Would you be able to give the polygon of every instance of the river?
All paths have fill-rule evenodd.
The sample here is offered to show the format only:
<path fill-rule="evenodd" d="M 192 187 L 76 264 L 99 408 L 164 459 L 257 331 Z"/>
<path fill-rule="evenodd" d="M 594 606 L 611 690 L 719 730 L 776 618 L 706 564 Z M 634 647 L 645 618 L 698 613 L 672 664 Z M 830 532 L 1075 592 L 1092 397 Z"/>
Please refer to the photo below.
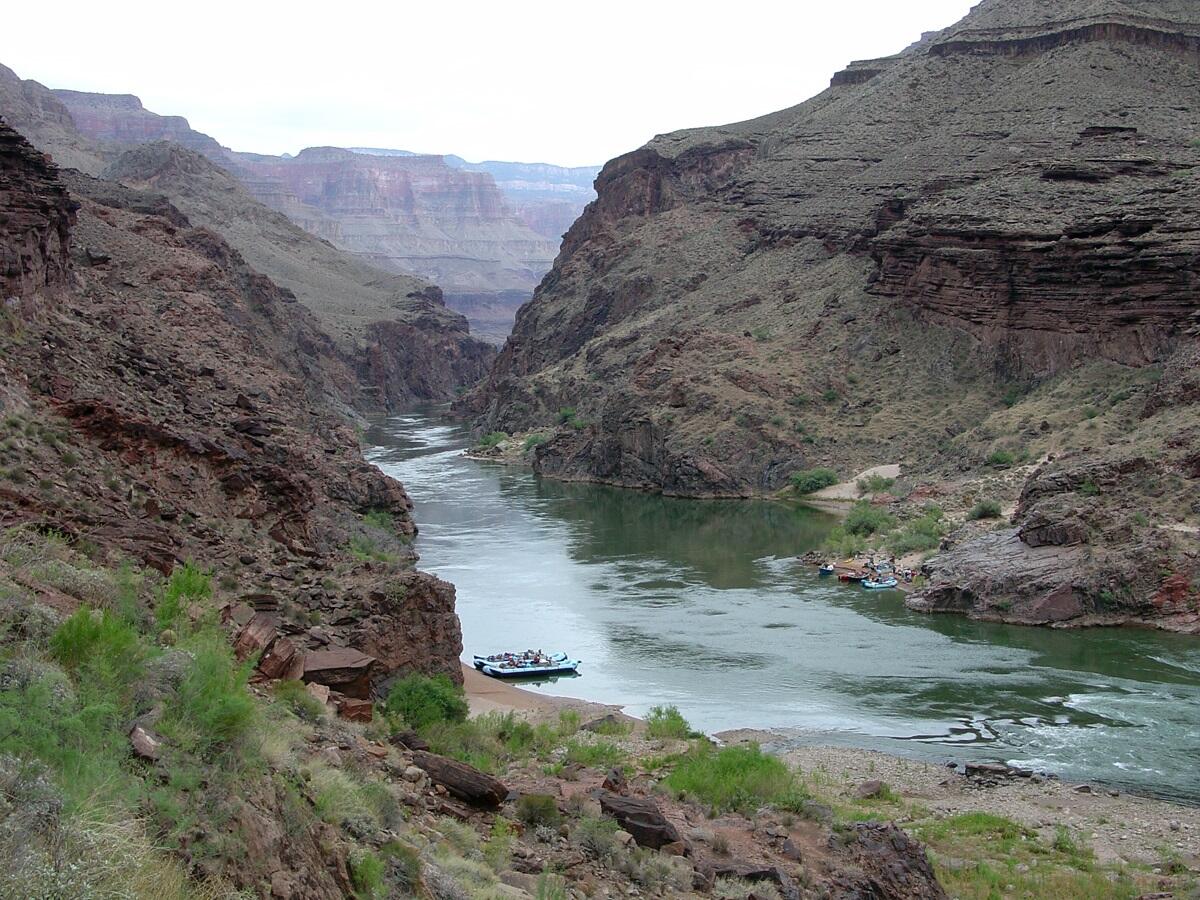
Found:
<path fill-rule="evenodd" d="M 622 704 L 635 715 L 656 704 L 676 704 L 694 726 L 709 732 L 732 728 L 768 728 L 790 742 L 860 746 L 937 761 L 996 760 L 1162 796 L 1200 800 L 1200 639 L 1129 629 L 1066 631 L 980 623 L 953 616 L 926 616 L 907 611 L 898 592 L 873 592 L 822 578 L 794 558 L 819 544 L 833 522 L 825 513 L 785 503 L 675 499 L 598 485 L 568 484 L 539 479 L 529 471 L 464 458 L 465 429 L 416 413 L 379 421 L 367 432 L 368 459 L 405 484 L 414 501 L 422 568 L 456 584 L 466 654 L 531 647 L 566 651 L 583 661 L 580 677 L 530 687 L 547 693 Z"/>

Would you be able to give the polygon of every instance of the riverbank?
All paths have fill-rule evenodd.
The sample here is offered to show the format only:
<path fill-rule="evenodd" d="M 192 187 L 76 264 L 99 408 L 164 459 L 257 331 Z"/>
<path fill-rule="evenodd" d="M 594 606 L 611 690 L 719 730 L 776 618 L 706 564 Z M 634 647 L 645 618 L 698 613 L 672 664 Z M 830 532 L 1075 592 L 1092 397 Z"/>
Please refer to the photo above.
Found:
<path fill-rule="evenodd" d="M 889 819 L 923 839 L 941 823 L 986 816 L 1014 823 L 1046 845 L 1071 843 L 1102 866 L 1133 867 L 1165 876 L 1178 875 L 1180 867 L 1200 872 L 1200 806 L 1125 793 L 1097 784 L 1080 784 L 1051 777 L 1006 776 L 1000 771 L 969 776 L 960 769 L 864 749 L 827 746 L 790 747 L 777 754 L 801 774 L 813 795 L 842 815 Z M 584 722 L 612 714 L 630 725 L 633 740 L 644 733 L 643 722 L 620 711 L 622 707 L 536 693 L 490 678 L 464 665 L 464 687 L 473 715 L 510 712 L 534 722 L 554 722 L 570 709 Z M 780 736 L 760 730 L 729 730 L 712 736 L 724 745 L 757 743 L 769 748 Z M 938 860 L 946 868 L 974 863 L 967 854 Z M 860 797 L 872 782 L 879 782 L 878 797 Z"/>

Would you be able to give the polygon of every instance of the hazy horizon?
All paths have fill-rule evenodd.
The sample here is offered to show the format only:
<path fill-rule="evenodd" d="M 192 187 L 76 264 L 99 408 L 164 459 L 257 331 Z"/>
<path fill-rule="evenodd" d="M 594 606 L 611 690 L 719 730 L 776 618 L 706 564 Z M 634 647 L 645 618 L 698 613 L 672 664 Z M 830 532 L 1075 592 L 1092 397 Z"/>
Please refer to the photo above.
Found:
<path fill-rule="evenodd" d="M 799 103 L 827 88 L 830 77 L 852 60 L 896 53 L 928 31 L 946 27 L 965 15 L 977 0 L 921 0 L 901 5 L 889 0 L 855 0 L 806 12 L 801 4 L 785 8 L 759 0 L 742 5 L 736 19 L 677 2 L 639 5 L 623 0 L 604 6 L 602 15 L 536 0 L 507 7 L 471 2 L 452 7 L 402 9 L 365 2 L 344 4 L 336 17 L 273 15 L 271 9 L 219 0 L 205 6 L 205 17 L 185 16 L 143 1 L 88 5 L 74 0 L 59 8 L 53 45 L 28 41 L 6 47 L 0 62 L 49 87 L 138 96 L 149 111 L 188 118 L 192 127 L 239 151 L 282 154 L 322 145 L 399 149 L 432 154 L 456 154 L 470 161 L 514 160 L 572 166 L 596 165 L 645 143 L 657 133 L 745 120 Z M 6 12 L 10 34 L 35 34 L 44 28 L 44 9 L 22 6 Z"/>

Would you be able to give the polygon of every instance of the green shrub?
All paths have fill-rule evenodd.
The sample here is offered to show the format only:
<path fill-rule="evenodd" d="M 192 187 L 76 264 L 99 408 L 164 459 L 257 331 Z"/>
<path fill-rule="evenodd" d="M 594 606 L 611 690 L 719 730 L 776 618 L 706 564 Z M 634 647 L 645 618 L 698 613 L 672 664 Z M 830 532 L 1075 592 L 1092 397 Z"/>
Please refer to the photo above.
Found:
<path fill-rule="evenodd" d="M 389 894 L 385 881 L 386 864 L 379 856 L 368 850 L 357 850 L 350 856 L 349 865 L 355 896 L 359 900 L 384 900 Z"/>
<path fill-rule="evenodd" d="M 393 516 L 389 511 L 382 509 L 372 509 L 365 514 L 363 518 L 364 524 L 389 534 L 395 534 L 395 524 Z"/>
<path fill-rule="evenodd" d="M 1000 503 L 995 500 L 982 500 L 975 504 L 969 512 L 967 517 L 971 520 L 996 519 L 1001 517 L 1002 511 Z"/>
<path fill-rule="evenodd" d="M 865 538 L 859 535 L 850 534 L 844 527 L 838 526 L 831 530 L 822 543 L 822 549 L 838 558 L 849 558 L 860 555 L 866 550 L 867 542 Z"/>
<path fill-rule="evenodd" d="M 904 524 L 899 533 L 888 538 L 888 544 L 894 554 L 902 556 L 909 553 L 930 551 L 936 549 L 940 544 L 944 529 L 942 522 L 943 514 L 940 508 L 930 505 L 923 515 Z"/>
<path fill-rule="evenodd" d="M 538 878 L 536 887 L 535 900 L 568 900 L 569 896 L 565 879 L 561 876 L 544 871 Z"/>
<path fill-rule="evenodd" d="M 1005 449 L 999 449 L 992 452 L 986 459 L 986 463 L 992 467 L 1003 468 L 1012 466 L 1016 460 L 1016 456 L 1012 451 Z"/>
<path fill-rule="evenodd" d="M 659 739 L 686 739 L 691 735 L 692 729 L 677 707 L 673 705 L 660 705 L 651 708 L 646 718 L 646 732 L 648 737 Z"/>
<path fill-rule="evenodd" d="M 833 403 L 837 401 L 840 396 L 837 390 L 833 388 L 828 388 L 823 392 L 822 397 L 826 403 Z"/>
<path fill-rule="evenodd" d="M 211 575 L 201 570 L 189 560 L 180 568 L 175 569 L 164 588 L 155 610 L 155 616 L 160 628 L 173 628 L 188 603 L 209 599 L 212 595 Z"/>
<path fill-rule="evenodd" d="M 896 479 L 892 478 L 887 478 L 877 474 L 873 474 L 865 478 L 859 479 L 856 483 L 858 490 L 864 494 L 873 494 L 885 492 L 891 488 L 895 483 Z"/>
<path fill-rule="evenodd" d="M 843 526 L 848 534 L 857 535 L 864 537 L 887 531 L 893 527 L 896 519 L 884 510 L 873 505 L 868 501 L 858 501 L 851 510 L 847 517 Z"/>
<path fill-rule="evenodd" d="M 492 432 L 480 438 L 477 447 L 481 449 L 487 449 L 495 447 L 509 438 L 508 433 L 498 431 Z"/>
<path fill-rule="evenodd" d="M 510 866 L 512 855 L 512 847 L 515 837 L 515 830 L 508 820 L 498 815 L 493 823 L 489 837 L 483 851 L 484 857 L 492 868 L 499 873 Z"/>
<path fill-rule="evenodd" d="M 414 848 L 397 841 L 390 841 L 382 846 L 379 851 L 388 861 L 393 880 L 401 891 L 410 894 L 415 892 L 421 881 L 422 863 L 419 852 Z"/>
<path fill-rule="evenodd" d="M 1089 480 L 1081 484 L 1077 492 L 1085 496 L 1098 496 L 1100 493 L 1100 487 L 1094 482 Z"/>
<path fill-rule="evenodd" d="M 577 417 L 577 409 L 573 406 L 566 406 L 561 408 L 560 408 L 557 414 L 558 422 L 561 424 L 568 424 Z"/>
<path fill-rule="evenodd" d="M 834 470 L 827 468 L 817 468 L 793 473 L 791 480 L 793 489 L 799 494 L 810 494 L 838 483 L 839 479 L 838 475 Z"/>
<path fill-rule="evenodd" d="M 273 692 L 278 700 L 285 704 L 301 719 L 308 722 L 317 722 L 325 712 L 325 705 L 310 693 L 303 682 L 296 680 L 284 680 L 274 685 Z"/>
<path fill-rule="evenodd" d="M 545 724 L 534 726 L 512 714 L 493 712 L 462 721 L 446 721 L 436 722 L 422 729 L 422 734 L 435 752 L 455 758 L 488 772 L 498 772 L 504 762 L 528 757 L 536 753 L 548 752 L 558 742 L 558 731 Z"/>
<path fill-rule="evenodd" d="M 134 628 L 108 611 L 91 610 L 85 607 L 78 610 L 60 626 L 50 640 L 51 655 L 71 673 L 115 691 L 130 688 L 142 671 L 147 655 L 147 649 Z"/>
<path fill-rule="evenodd" d="M 552 826 L 557 826 L 562 819 L 555 798 L 549 794 L 523 794 L 516 803 L 516 816 L 520 821 L 528 826 L 534 827 L 539 825 Z"/>
<path fill-rule="evenodd" d="M 686 754 L 662 783 L 673 791 L 691 795 L 716 810 L 748 813 L 766 804 L 785 809 L 799 809 L 808 795 L 794 773 L 780 759 L 763 753 L 757 745 L 730 747 L 716 750 L 706 744 Z"/>
<path fill-rule="evenodd" d="M 380 548 L 379 544 L 371 538 L 361 535 L 355 535 L 350 539 L 348 547 L 350 554 L 356 559 L 363 562 L 372 561 L 388 562 L 393 560 L 393 556 Z"/>
<path fill-rule="evenodd" d="M 384 705 L 388 713 L 402 716 L 405 722 L 414 729 L 421 729 L 439 722 L 463 722 L 467 718 L 469 707 L 461 688 L 455 686 L 445 674 L 431 677 L 414 674 L 397 681 L 391 688 Z"/>
<path fill-rule="evenodd" d="M 245 687 L 253 668 L 250 662 L 238 665 L 224 636 L 217 631 L 202 636 L 194 648 L 192 661 L 185 674 L 174 697 L 169 702 L 162 723 L 163 731 L 170 734 L 180 746 L 203 755 L 209 755 L 234 743 L 248 730 L 255 718 L 255 706 Z"/>
<path fill-rule="evenodd" d="M 525 440 L 523 444 L 523 450 L 527 452 L 545 443 L 548 439 L 545 435 L 539 434 L 530 434 Z"/>

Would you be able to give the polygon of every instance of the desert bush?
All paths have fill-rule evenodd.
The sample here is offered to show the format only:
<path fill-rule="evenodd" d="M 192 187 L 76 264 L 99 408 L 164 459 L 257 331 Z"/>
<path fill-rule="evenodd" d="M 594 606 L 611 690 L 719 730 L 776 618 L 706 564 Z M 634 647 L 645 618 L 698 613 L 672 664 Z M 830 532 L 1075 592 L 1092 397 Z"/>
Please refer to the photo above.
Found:
<path fill-rule="evenodd" d="M 922 516 L 906 522 L 900 531 L 888 539 L 888 545 L 894 553 L 901 556 L 914 552 L 922 552 L 936 549 L 940 544 L 944 529 L 942 521 L 943 514 L 940 508 L 930 505 Z"/>
<path fill-rule="evenodd" d="M 834 470 L 827 468 L 815 468 L 817 469 L 804 470 L 793 474 L 791 480 L 792 487 L 798 494 L 810 494 L 838 483 L 839 477 Z"/>
<path fill-rule="evenodd" d="M 692 735 L 692 729 L 677 707 L 673 705 L 660 705 L 651 708 L 646 717 L 646 732 L 649 737 L 659 739 L 685 739 Z"/>
<path fill-rule="evenodd" d="M 253 668 L 249 663 L 238 664 L 224 636 L 217 631 L 199 637 L 191 649 L 193 659 L 174 697 L 169 700 L 161 725 L 163 731 L 170 734 L 180 746 L 203 756 L 208 756 L 237 742 L 248 730 L 255 718 L 255 706 L 245 687 Z"/>
<path fill-rule="evenodd" d="M 865 551 L 867 544 L 863 536 L 849 533 L 842 525 L 831 530 L 823 542 L 822 547 L 825 551 L 842 558 L 849 558 L 860 555 Z"/>
<path fill-rule="evenodd" d="M 364 849 L 358 849 L 350 855 L 349 865 L 352 882 L 357 900 L 385 900 L 389 892 L 385 880 L 386 866 L 383 860 L 374 852 Z"/>
<path fill-rule="evenodd" d="M 573 406 L 565 406 L 560 408 L 557 414 L 557 419 L 560 424 L 569 424 L 577 418 L 577 409 Z"/>
<path fill-rule="evenodd" d="M 881 493 L 890 489 L 895 483 L 897 479 L 889 478 L 877 474 L 873 474 L 865 478 L 858 479 L 856 485 L 860 493 L 865 494 L 870 494 Z"/>
<path fill-rule="evenodd" d="M 547 442 L 548 438 L 544 435 L 540 434 L 532 434 L 527 437 L 523 443 L 523 450 L 527 452 Z"/>
<path fill-rule="evenodd" d="M 519 820 L 528 826 L 536 826 L 540 825 L 555 826 L 561 821 L 561 815 L 554 797 L 546 794 L 523 794 L 518 800 L 516 806 L 516 815 Z"/>
<path fill-rule="evenodd" d="M 969 512 L 967 517 L 971 520 L 994 519 L 1000 518 L 1002 514 L 1001 506 L 999 502 L 995 500 L 982 500 L 975 504 Z"/>
<path fill-rule="evenodd" d="M 393 515 L 389 511 L 382 509 L 371 509 L 363 517 L 363 522 L 368 526 L 390 534 L 395 534 L 395 523 Z"/>
<path fill-rule="evenodd" d="M 847 516 L 843 526 L 848 534 L 857 535 L 864 537 L 887 531 L 893 527 L 896 519 L 884 510 L 873 505 L 868 501 L 858 501 Z"/>
<path fill-rule="evenodd" d="M 588 817 L 581 820 L 575 830 L 573 837 L 578 846 L 590 855 L 602 861 L 611 861 L 619 852 L 620 846 L 615 836 L 618 829 L 617 823 L 613 819 Z"/>
<path fill-rule="evenodd" d="M 610 742 L 601 740 L 587 742 L 579 740 L 570 740 L 565 745 L 565 761 L 587 767 L 611 767 L 621 764 L 626 758 L 625 752 L 618 746 Z"/>
<path fill-rule="evenodd" d="M 174 628 L 188 603 L 209 599 L 212 595 L 211 575 L 202 571 L 189 561 L 173 572 L 164 588 L 155 610 L 155 617 L 160 628 Z"/>
<path fill-rule="evenodd" d="M 1017 457 L 1012 451 L 1005 449 L 997 449 L 990 454 L 986 459 L 986 463 L 992 467 L 1001 468 L 1011 467 L 1015 462 Z"/>
<path fill-rule="evenodd" d="M 405 722 L 414 729 L 421 729 L 438 722 L 463 722 L 467 718 L 469 707 L 461 688 L 455 686 L 445 674 L 431 677 L 413 674 L 398 681 L 391 687 L 384 705 L 386 712 L 402 716 Z"/>

